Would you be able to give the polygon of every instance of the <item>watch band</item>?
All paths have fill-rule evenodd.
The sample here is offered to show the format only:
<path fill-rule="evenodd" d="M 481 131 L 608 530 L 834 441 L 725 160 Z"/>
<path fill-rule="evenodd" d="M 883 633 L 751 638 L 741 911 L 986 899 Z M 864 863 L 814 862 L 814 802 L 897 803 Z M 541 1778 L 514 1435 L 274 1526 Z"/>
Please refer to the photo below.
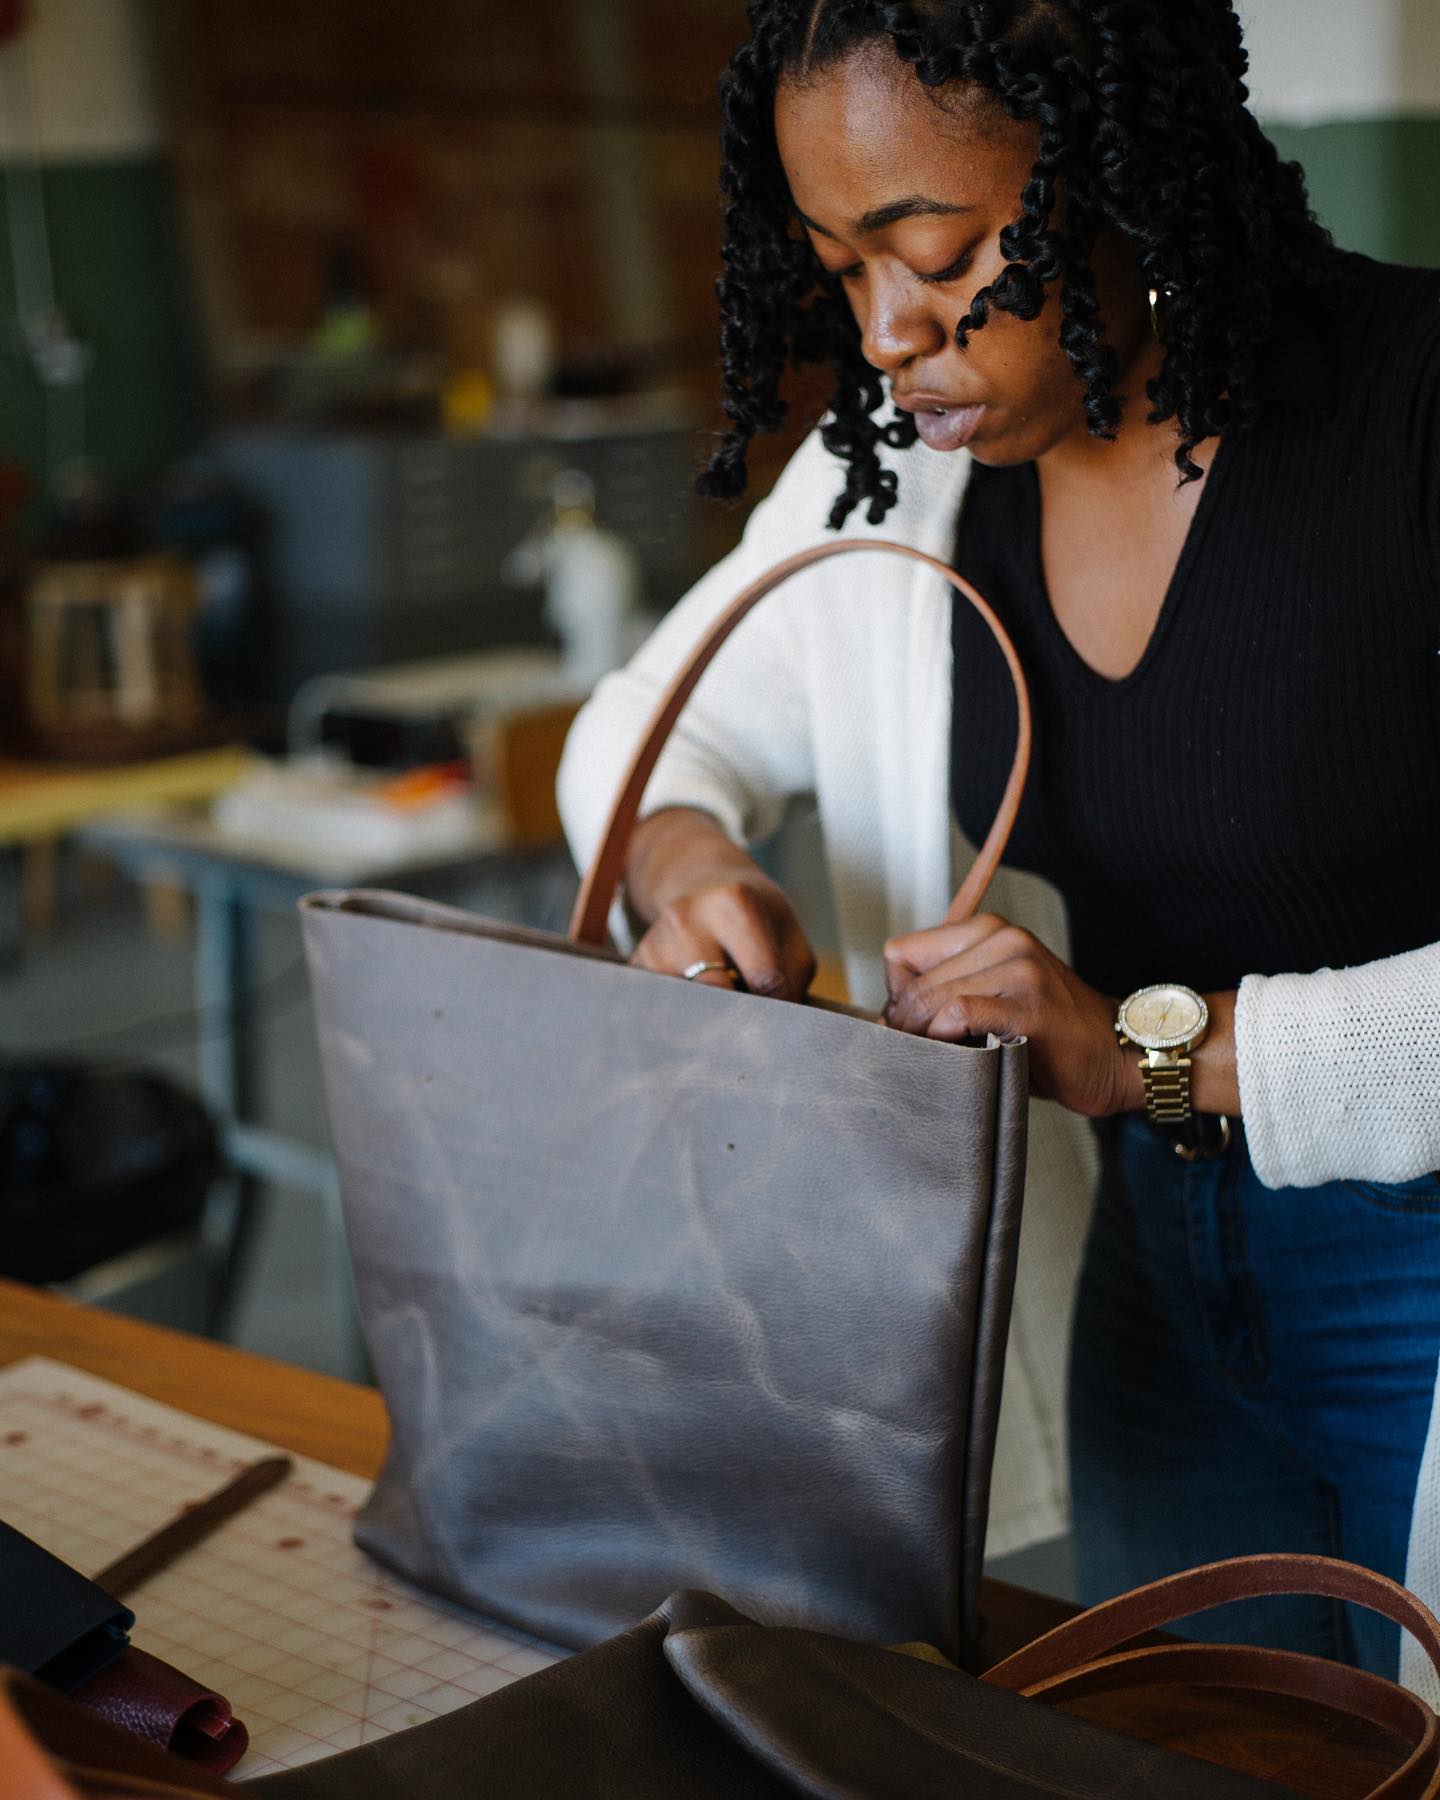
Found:
<path fill-rule="evenodd" d="M 1154 1122 L 1165 1125 L 1183 1124 L 1191 1118 L 1190 1074 L 1191 1060 L 1188 1055 L 1174 1055 L 1154 1051 L 1143 1053 L 1139 1061 L 1148 1114 Z"/>

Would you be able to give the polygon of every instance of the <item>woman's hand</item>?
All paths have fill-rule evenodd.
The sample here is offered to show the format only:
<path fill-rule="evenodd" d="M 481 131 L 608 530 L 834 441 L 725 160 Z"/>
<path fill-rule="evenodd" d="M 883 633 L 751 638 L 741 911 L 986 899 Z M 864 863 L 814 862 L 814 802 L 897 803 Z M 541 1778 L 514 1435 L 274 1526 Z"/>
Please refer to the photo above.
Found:
<path fill-rule="evenodd" d="M 675 976 L 696 962 L 727 963 L 750 992 L 795 1000 L 803 998 L 815 973 L 815 958 L 785 894 L 719 827 L 709 815 L 685 809 L 668 809 L 645 820 L 637 830 L 627 862 L 627 894 L 634 909 L 651 922 L 631 960 L 638 966 Z M 726 986 L 735 984 L 722 968 L 696 978 L 708 984 Z"/>
<path fill-rule="evenodd" d="M 945 925 L 892 939 L 885 947 L 887 984 L 891 999 L 885 1017 L 899 1030 L 950 1041 L 994 1034 L 1029 1038 L 1032 1091 L 1089 1117 L 1100 1117 L 1144 1104 L 1136 1056 L 1121 1049 L 1113 1027 L 1118 1003 L 1090 987 L 1031 934 L 994 915 L 980 915 L 962 923 Z"/>

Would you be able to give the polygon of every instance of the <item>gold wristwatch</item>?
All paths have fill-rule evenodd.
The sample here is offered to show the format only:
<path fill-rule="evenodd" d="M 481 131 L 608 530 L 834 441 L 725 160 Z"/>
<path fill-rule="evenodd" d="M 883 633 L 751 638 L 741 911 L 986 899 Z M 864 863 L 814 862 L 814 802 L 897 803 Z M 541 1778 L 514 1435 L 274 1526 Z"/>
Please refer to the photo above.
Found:
<path fill-rule="evenodd" d="M 1170 1126 L 1185 1125 L 1192 1117 L 1190 1086 L 1191 1053 L 1202 1043 L 1208 1030 L 1209 1014 L 1205 1000 L 1190 988 L 1174 983 L 1159 983 L 1135 991 L 1119 1005 L 1115 1027 L 1121 1045 L 1141 1050 L 1140 1067 L 1148 1114 L 1154 1123 Z"/>

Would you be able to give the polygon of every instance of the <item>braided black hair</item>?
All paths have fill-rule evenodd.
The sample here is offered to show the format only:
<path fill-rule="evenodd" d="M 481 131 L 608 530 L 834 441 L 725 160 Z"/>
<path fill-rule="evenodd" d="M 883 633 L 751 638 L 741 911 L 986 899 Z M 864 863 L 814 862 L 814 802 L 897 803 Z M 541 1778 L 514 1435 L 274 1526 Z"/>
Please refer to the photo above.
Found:
<path fill-rule="evenodd" d="M 830 364 L 835 381 L 821 435 L 848 470 L 829 522 L 835 529 L 862 502 L 873 524 L 895 503 L 898 476 L 880 462 L 879 446 L 906 449 L 917 437 L 910 414 L 876 419 L 885 393 L 878 373 L 861 356 L 859 333 L 837 279 L 824 272 L 798 228 L 775 141 L 773 108 L 780 79 L 821 73 L 860 46 L 886 39 L 926 86 L 970 85 L 989 91 L 1010 118 L 1039 124 L 1038 151 L 1014 219 L 999 236 L 1004 271 L 976 294 L 956 333 L 962 347 L 995 309 L 1032 320 L 1058 284 L 1061 342 L 1083 388 L 1087 426 L 1095 436 L 1112 437 L 1120 424 L 1115 357 L 1101 330 L 1091 252 L 1102 229 L 1113 227 L 1132 241 L 1146 283 L 1167 297 L 1164 365 L 1148 388 L 1152 424 L 1175 420 L 1181 481 L 1201 475 L 1191 453 L 1206 437 L 1251 423 L 1258 409 L 1253 380 L 1257 352 L 1272 332 L 1279 295 L 1337 303 L 1344 283 L 1334 245 L 1310 212 L 1300 166 L 1282 162 L 1247 108 L 1247 54 L 1230 0 L 750 0 L 750 38 L 736 53 L 722 82 L 723 188 L 728 200 L 720 296 L 723 403 L 730 427 L 700 479 L 701 492 L 732 497 L 745 489 L 750 438 L 780 429 L 787 411 L 780 387 L 787 365 Z"/>

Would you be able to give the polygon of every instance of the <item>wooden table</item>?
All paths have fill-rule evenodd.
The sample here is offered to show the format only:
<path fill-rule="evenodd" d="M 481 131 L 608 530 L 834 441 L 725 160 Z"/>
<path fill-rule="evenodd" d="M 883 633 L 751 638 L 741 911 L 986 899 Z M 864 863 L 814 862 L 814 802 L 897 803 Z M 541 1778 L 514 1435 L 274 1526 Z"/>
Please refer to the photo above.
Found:
<path fill-rule="evenodd" d="M 383 1400 L 376 1390 L 67 1300 L 34 1288 L 0 1279 L 0 1367 L 34 1354 L 69 1364 L 206 1419 L 371 1479 L 379 1470 L 389 1431 Z"/>
<path fill-rule="evenodd" d="M 0 846 L 51 840 L 89 822 L 136 806 L 207 801 L 240 778 L 254 764 L 254 753 L 242 747 L 230 746 L 132 762 L 98 765 L 0 758 Z"/>
<path fill-rule="evenodd" d="M 377 1391 L 62 1299 L 0 1279 L 0 1366 L 34 1354 L 60 1360 L 207 1419 L 368 1478 L 378 1473 L 389 1432 L 384 1405 Z M 1396 1766 L 1398 1756 L 1376 1735 L 1302 1703 L 1258 1697 L 1237 1700 L 1217 1725 L 1214 1696 L 1168 1689 L 1165 1709 L 1170 1740 L 1204 1756 L 1207 1745 L 1224 1741 L 1225 1759 L 1251 1773 L 1283 1782 L 1316 1800 L 1358 1800 Z M 987 1579 L 982 1588 L 986 1662 L 997 1660 L 1077 1610 L 1065 1602 Z M 1072 1708 L 1120 1730 L 1127 1728 L 1127 1710 L 1139 1706 L 1152 1726 L 1158 1713 L 1142 1693 L 1093 1700 Z"/>
<path fill-rule="evenodd" d="M 128 762 L 100 765 L 0 757 L 0 961 L 15 960 L 26 931 L 46 927 L 54 908 L 55 846 L 62 837 L 84 825 L 138 806 L 208 801 L 239 779 L 254 762 L 253 753 L 242 747 L 230 746 Z"/>

